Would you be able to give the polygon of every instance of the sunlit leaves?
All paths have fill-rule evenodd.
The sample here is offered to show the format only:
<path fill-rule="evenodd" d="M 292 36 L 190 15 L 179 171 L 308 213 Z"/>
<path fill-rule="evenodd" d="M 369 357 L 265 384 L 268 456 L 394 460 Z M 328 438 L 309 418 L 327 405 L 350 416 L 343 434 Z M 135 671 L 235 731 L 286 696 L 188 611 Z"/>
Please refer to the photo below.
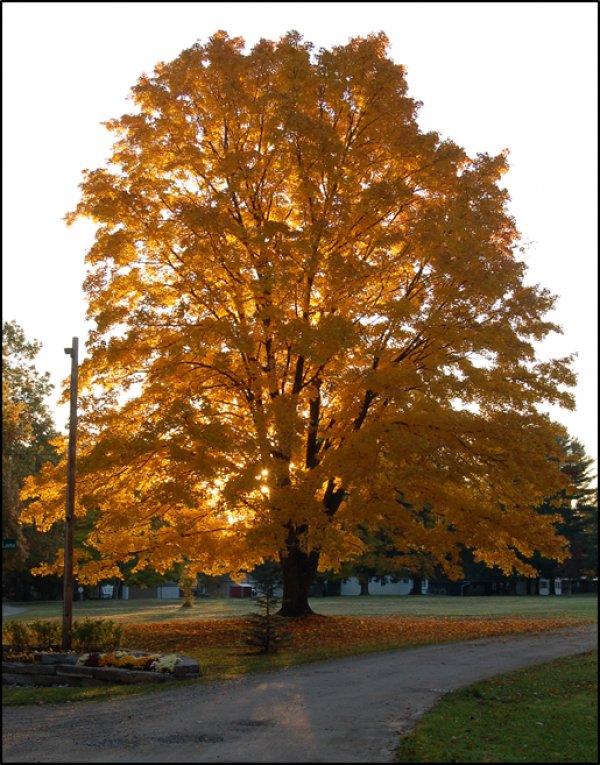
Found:
<path fill-rule="evenodd" d="M 221 32 L 139 79 L 131 94 L 139 112 L 106 123 L 117 139 L 108 167 L 85 172 L 80 203 L 66 221 L 89 216 L 99 227 L 87 259 L 88 316 L 96 322 L 81 371 L 78 513 L 92 508 L 100 514 L 93 543 L 111 571 L 116 561 L 136 554 L 140 563 L 163 571 L 174 562 L 193 561 L 208 571 L 236 571 L 293 548 L 322 555 L 322 566 L 335 566 L 361 549 L 359 526 L 391 528 L 404 566 L 426 551 L 451 576 L 458 576 L 457 542 L 474 549 L 486 563 L 531 574 L 530 550 L 561 559 L 565 542 L 553 534 L 553 518 L 534 509 L 567 485 L 556 462 L 558 429 L 539 409 L 547 402 L 573 407 L 571 358 L 539 363 L 532 343 L 559 329 L 545 318 L 556 299 L 541 288 L 525 286 L 516 225 L 506 210 L 507 192 L 498 184 L 508 167 L 506 152 L 472 158 L 452 142 L 420 131 L 416 119 L 419 104 L 408 96 L 404 69 L 389 58 L 384 33 L 317 52 L 294 31 L 277 42 L 262 40 L 245 54 L 242 40 Z M 29 519 L 45 525 L 59 518 L 63 466 L 29 484 Z"/>
<path fill-rule="evenodd" d="M 50 414 L 44 400 L 53 387 L 50 383 L 48 373 L 40 374 L 32 362 L 42 346 L 38 341 L 28 341 L 22 328 L 15 321 L 3 322 L 2 331 L 2 525 L 3 537 L 14 537 L 17 541 L 16 551 L 3 552 L 3 560 L 6 570 L 21 568 L 38 561 L 56 548 L 57 538 L 45 538 L 29 529 L 24 529 L 19 524 L 19 516 L 23 506 L 19 494 L 27 477 L 38 473 L 44 463 L 50 461 L 56 463 L 58 442 L 53 440 L 57 434 Z"/>
<path fill-rule="evenodd" d="M 354 649 L 360 646 L 367 649 L 402 647 L 485 638 L 514 634 L 539 633 L 545 630 L 571 627 L 582 622 L 566 618 L 543 619 L 517 618 L 482 619 L 420 617 L 395 617 L 391 618 L 371 617 L 324 617 L 288 621 L 292 645 L 282 651 L 307 652 L 328 649 Z M 227 647 L 228 652 L 243 647 L 244 627 L 243 618 L 210 621 L 133 624 L 123 626 L 127 643 L 146 651 L 196 651 L 213 647 Z"/>

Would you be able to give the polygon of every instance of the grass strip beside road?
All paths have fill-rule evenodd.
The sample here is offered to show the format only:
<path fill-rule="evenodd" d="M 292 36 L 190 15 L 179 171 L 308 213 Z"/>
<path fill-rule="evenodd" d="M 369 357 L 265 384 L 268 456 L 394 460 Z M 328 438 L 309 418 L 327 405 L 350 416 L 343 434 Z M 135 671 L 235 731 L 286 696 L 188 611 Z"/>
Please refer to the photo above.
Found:
<path fill-rule="evenodd" d="M 567 657 L 495 677 L 445 695 L 411 732 L 401 738 L 395 757 L 395 762 L 408 763 L 486 763 L 598 763 L 598 653 L 594 652 Z"/>
<path fill-rule="evenodd" d="M 290 621 L 293 642 L 278 654 L 267 657 L 249 653 L 243 642 L 244 620 L 238 619 L 126 624 L 124 630 L 126 647 L 139 650 L 183 653 L 199 662 L 202 676 L 197 683 L 227 679 L 260 672 L 272 671 L 329 659 L 336 659 L 404 648 L 488 637 L 502 639 L 511 634 L 527 633 L 540 634 L 545 630 L 572 626 L 593 621 L 568 618 L 491 618 L 377 617 L 312 617 Z M 171 683 L 158 686 L 115 686 L 99 688 L 3 688 L 3 705 L 106 700 L 123 696 L 172 689 Z"/>

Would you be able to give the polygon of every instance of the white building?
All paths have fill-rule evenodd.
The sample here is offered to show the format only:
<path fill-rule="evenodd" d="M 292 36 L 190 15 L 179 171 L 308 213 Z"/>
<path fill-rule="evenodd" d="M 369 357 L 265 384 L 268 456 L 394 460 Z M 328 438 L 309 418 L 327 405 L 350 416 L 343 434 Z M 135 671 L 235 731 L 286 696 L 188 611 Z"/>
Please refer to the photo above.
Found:
<path fill-rule="evenodd" d="M 408 595 L 412 588 L 412 579 L 404 578 L 395 583 L 389 581 L 385 584 L 369 580 L 369 594 L 374 595 Z M 355 596 L 360 595 L 361 586 L 357 578 L 351 578 L 341 582 L 341 595 Z"/>

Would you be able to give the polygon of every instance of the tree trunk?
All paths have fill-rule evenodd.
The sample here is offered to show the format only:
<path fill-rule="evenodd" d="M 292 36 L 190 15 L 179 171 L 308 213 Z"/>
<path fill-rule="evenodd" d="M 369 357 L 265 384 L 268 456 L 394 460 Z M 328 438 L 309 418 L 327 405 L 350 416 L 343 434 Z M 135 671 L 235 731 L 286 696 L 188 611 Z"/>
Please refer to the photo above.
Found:
<path fill-rule="evenodd" d="M 363 580 L 359 578 L 359 581 L 361 588 L 359 595 L 362 596 L 366 596 L 370 595 L 368 587 L 369 583 L 369 582 L 368 578 Z"/>
<path fill-rule="evenodd" d="M 307 554 L 300 549 L 297 535 L 291 530 L 288 537 L 287 556 L 280 555 L 283 583 L 283 590 L 282 605 L 277 615 L 287 617 L 302 617 L 314 614 L 308 603 L 308 593 L 313 580 L 316 574 L 319 557 L 319 552 L 313 551 Z"/>
<path fill-rule="evenodd" d="M 288 530 L 285 555 L 281 551 L 279 555 L 282 570 L 283 586 L 282 605 L 278 613 L 279 616 L 290 617 L 302 617 L 314 614 L 308 603 L 308 592 L 317 572 L 319 557 L 319 552 L 314 550 L 308 553 L 301 550 L 300 543 L 300 538 L 308 530 L 306 525 L 297 527 L 290 521 L 286 526 Z M 335 489 L 335 480 L 329 479 L 323 502 L 325 512 L 330 518 L 334 516 L 343 501 L 345 494 L 343 488 Z"/>
<path fill-rule="evenodd" d="M 422 585 L 423 579 L 420 577 L 413 577 L 413 588 L 410 593 L 412 595 L 422 595 Z"/>

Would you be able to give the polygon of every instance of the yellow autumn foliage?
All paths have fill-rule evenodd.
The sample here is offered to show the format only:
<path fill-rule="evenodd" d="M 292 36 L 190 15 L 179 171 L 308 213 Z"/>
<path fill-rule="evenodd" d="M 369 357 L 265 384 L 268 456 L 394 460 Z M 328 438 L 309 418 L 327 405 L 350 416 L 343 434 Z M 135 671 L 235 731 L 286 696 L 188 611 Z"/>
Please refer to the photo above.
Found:
<path fill-rule="evenodd" d="M 456 144 L 420 130 L 416 120 L 419 104 L 408 96 L 404 68 L 389 59 L 385 34 L 371 35 L 317 53 L 294 31 L 275 42 L 263 39 L 245 54 L 242 40 L 219 32 L 139 79 L 131 94 L 139 112 L 106 123 L 117 139 L 108 167 L 84 172 L 81 201 L 66 222 L 87 216 L 99 225 L 87 258 L 88 317 L 95 322 L 81 370 L 76 516 L 94 510 L 98 518 L 88 540 L 96 560 L 81 551 L 76 566 L 79 581 L 97 581 L 128 559 L 163 572 L 179 560 L 212 574 L 248 569 L 268 556 L 281 557 L 289 612 L 300 613 L 316 568 L 334 566 L 363 550 L 358 526 L 387 529 L 407 567 L 426 554 L 452 576 L 459 576 L 458 544 L 473 548 L 485 563 L 531 575 L 531 551 L 561 560 L 566 541 L 555 534 L 553 517 L 542 517 L 534 508 L 567 486 L 556 441 L 561 430 L 543 411 L 549 402 L 573 409 L 571 358 L 540 362 L 533 342 L 561 329 L 546 318 L 556 299 L 540 286 L 526 286 L 517 227 L 506 208 L 509 195 L 498 183 L 508 168 L 507 153 L 470 157 Z M 29 480 L 22 496 L 32 501 L 21 519 L 46 528 L 64 515 L 64 462 Z"/>

